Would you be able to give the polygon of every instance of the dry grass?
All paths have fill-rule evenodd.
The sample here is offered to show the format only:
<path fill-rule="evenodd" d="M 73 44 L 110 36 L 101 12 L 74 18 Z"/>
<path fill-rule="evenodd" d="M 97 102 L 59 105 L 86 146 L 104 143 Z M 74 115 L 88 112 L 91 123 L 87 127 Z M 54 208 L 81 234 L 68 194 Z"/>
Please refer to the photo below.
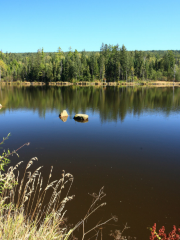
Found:
<path fill-rule="evenodd" d="M 51 167 L 46 186 L 43 188 L 43 178 L 40 171 L 42 166 L 38 167 L 34 172 L 30 171 L 32 164 L 38 160 L 35 156 L 28 163 L 22 176 L 20 181 L 18 167 L 23 162 L 20 162 L 14 166 L 9 167 L 6 173 L 0 172 L 1 193 L 0 194 L 0 239 L 5 240 L 13 240 L 17 239 L 20 240 L 55 239 L 64 240 L 75 239 L 73 235 L 76 229 L 81 227 L 82 231 L 81 238 L 83 240 L 88 239 L 93 235 L 94 239 L 98 239 L 98 234 L 102 233 L 102 226 L 112 220 L 117 220 L 117 217 L 113 216 L 105 221 L 103 222 L 99 222 L 93 227 L 89 229 L 85 226 L 89 218 L 100 208 L 106 205 L 106 203 L 101 201 L 106 195 L 104 192 L 104 188 L 101 188 L 98 194 L 92 193 L 93 200 L 90 207 L 82 220 L 76 224 L 73 228 L 68 226 L 65 220 L 65 214 L 66 212 L 65 207 L 67 202 L 71 201 L 74 197 L 74 195 L 69 195 L 73 182 L 74 178 L 72 174 L 62 171 L 62 175 L 59 180 L 51 181 L 53 167 Z M 0 155 L 0 166 L 6 165 L 10 162 L 4 160 L 13 153 L 8 152 Z M 44 203 L 47 193 L 51 189 L 51 193 L 48 203 Z M 3 142 L 8 138 L 9 134 L 3 141 Z M 29 143 L 23 145 L 29 145 Z"/>
<path fill-rule="evenodd" d="M 69 194 L 74 178 L 70 173 L 62 172 L 62 176 L 59 180 L 51 181 L 53 166 L 51 169 L 46 187 L 42 190 L 43 179 L 40 172 L 41 166 L 33 172 L 29 171 L 31 165 L 38 159 L 35 157 L 30 160 L 27 165 L 22 179 L 19 183 L 19 176 L 18 167 L 23 162 L 19 162 L 15 167 L 11 166 L 6 173 L 0 175 L 0 181 L 3 181 L 4 183 L 0 199 L 0 239 L 12 240 L 17 239 L 55 239 L 64 240 L 73 239 L 73 232 L 82 225 L 82 240 L 87 239 L 86 237 L 90 232 L 95 231 L 97 235 L 101 226 L 112 220 L 116 220 L 116 217 L 114 216 L 104 222 L 100 222 L 92 228 L 85 231 L 85 224 L 90 216 L 100 208 L 106 205 L 106 203 L 99 203 L 106 195 L 103 190 L 103 188 L 101 188 L 98 194 L 92 193 L 93 201 L 88 211 L 82 220 L 75 225 L 72 229 L 69 229 L 64 220 L 64 216 L 66 212 L 65 207 L 66 203 L 72 200 L 75 196 Z M 44 201 L 46 194 L 49 189 L 54 189 L 48 203 L 45 206 Z M 61 201 L 61 195 L 63 190 L 66 190 L 65 196 Z"/>
<path fill-rule="evenodd" d="M 18 163 L 15 167 L 10 167 L 6 173 L 0 175 L 1 179 L 4 183 L 0 199 L 0 239 L 62 239 L 66 236 L 67 228 L 64 221 L 64 215 L 65 213 L 64 208 L 67 202 L 73 199 L 74 196 L 68 196 L 73 180 L 73 175 L 63 172 L 62 177 L 58 180 L 51 182 L 50 181 L 52 173 L 52 167 L 49 176 L 47 186 L 42 190 L 43 179 L 40 170 L 42 167 L 37 168 L 34 172 L 29 171 L 29 169 L 33 163 L 38 158 L 32 158 L 28 163 L 25 170 L 24 175 L 19 184 L 19 172 L 15 173 L 22 162 Z M 43 205 L 46 193 L 51 187 L 53 191 L 48 203 L 49 204 Z M 68 183 L 66 197 L 62 200 L 59 199 L 62 191 Z"/>

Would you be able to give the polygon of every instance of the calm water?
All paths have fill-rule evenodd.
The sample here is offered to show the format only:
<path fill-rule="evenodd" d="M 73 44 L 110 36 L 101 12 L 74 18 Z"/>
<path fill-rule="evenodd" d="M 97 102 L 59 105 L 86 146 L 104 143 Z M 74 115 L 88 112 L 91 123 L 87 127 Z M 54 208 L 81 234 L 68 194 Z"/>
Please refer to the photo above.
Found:
<path fill-rule="evenodd" d="M 5 107 L 0 110 L 0 138 L 4 137 L 10 132 L 11 136 L 4 146 L 12 151 L 27 142 L 32 143 L 18 152 L 21 158 L 13 157 L 12 161 L 13 165 L 22 159 L 26 163 L 32 157 L 37 156 L 39 160 L 34 166 L 44 165 L 42 173 L 45 180 L 49 174 L 50 166 L 54 165 L 53 179 L 59 178 L 63 169 L 73 174 L 75 178 L 71 193 L 76 195 L 75 199 L 67 205 L 69 222 L 75 223 L 83 217 L 92 199 L 87 193 L 98 192 L 101 187 L 105 187 L 107 206 L 98 211 L 99 219 L 94 219 L 95 224 L 100 220 L 115 214 L 119 217 L 119 221 L 107 226 L 105 231 L 121 229 L 126 222 L 131 228 L 124 233 L 141 240 L 149 239 L 149 232 L 146 228 L 156 223 L 159 228 L 163 225 L 170 231 L 173 224 L 179 225 L 180 221 L 180 173 L 180 88 L 165 88 L 118 88 L 114 87 L 100 88 L 88 87 L 84 88 L 72 87 L 46 87 L 40 88 L 36 87 L 18 88 L 0 88 L 0 103 Z M 81 113 L 89 114 L 89 121 L 85 123 L 80 123 L 73 120 L 74 113 Z M 68 120 L 64 122 L 59 119 L 59 113 L 65 108 L 69 114 Z M 19 167 L 23 169 L 25 165 Z"/>

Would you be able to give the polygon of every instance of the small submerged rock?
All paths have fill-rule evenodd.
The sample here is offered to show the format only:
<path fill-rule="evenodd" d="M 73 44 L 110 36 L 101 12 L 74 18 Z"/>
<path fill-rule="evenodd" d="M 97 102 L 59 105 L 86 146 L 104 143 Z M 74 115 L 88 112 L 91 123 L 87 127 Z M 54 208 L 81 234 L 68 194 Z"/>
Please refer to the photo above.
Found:
<path fill-rule="evenodd" d="M 85 114 L 77 114 L 74 116 L 74 120 L 84 121 L 88 121 L 89 116 Z"/>

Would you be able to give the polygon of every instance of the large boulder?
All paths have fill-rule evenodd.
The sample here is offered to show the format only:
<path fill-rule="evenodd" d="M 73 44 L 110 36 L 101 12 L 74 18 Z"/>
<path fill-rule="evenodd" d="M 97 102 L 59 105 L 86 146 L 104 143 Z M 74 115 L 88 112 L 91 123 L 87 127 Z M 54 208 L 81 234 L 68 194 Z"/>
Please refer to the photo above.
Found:
<path fill-rule="evenodd" d="M 68 117 L 68 114 L 66 110 L 63 110 L 59 115 L 59 117 L 63 118 L 64 117 Z"/>
<path fill-rule="evenodd" d="M 75 120 L 86 121 L 88 120 L 89 116 L 85 114 L 76 114 L 74 117 Z"/>

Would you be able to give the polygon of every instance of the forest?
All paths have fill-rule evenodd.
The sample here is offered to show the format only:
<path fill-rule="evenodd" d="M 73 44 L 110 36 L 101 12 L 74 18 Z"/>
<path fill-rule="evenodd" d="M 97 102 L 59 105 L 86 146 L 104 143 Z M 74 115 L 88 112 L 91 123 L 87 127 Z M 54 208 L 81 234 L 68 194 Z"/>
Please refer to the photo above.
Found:
<path fill-rule="evenodd" d="M 71 46 L 68 52 L 63 52 L 61 48 L 58 48 L 57 52 L 44 52 L 44 48 L 40 49 L 35 53 L 4 53 L 0 50 L 0 81 L 26 81 L 31 82 L 35 81 L 42 82 L 54 82 L 61 81 L 68 82 L 91 81 L 104 81 L 111 82 L 126 81 L 131 82 L 141 80 L 179 81 L 180 81 L 180 51 L 174 51 L 170 50 L 166 51 L 128 51 L 125 46 L 102 44 L 99 52 L 87 52 L 84 50 L 80 52 L 76 50 L 72 51 Z"/>

